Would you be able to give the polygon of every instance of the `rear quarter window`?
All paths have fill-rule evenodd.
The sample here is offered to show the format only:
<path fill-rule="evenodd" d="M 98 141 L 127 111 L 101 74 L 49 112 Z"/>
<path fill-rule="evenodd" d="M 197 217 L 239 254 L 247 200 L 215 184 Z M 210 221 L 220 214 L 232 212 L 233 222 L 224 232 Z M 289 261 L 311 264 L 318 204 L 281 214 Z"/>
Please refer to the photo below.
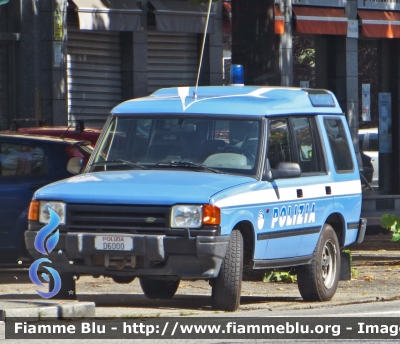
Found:
<path fill-rule="evenodd" d="M 331 151 L 335 168 L 337 172 L 346 173 L 346 172 L 350 173 L 354 170 L 354 166 L 351 153 L 348 139 L 342 120 L 338 118 L 325 118 L 324 123 L 325 129 L 328 137 L 329 143 L 329 147 Z"/>
<path fill-rule="evenodd" d="M 0 146 L 0 176 L 42 175 L 47 173 L 45 154 L 41 148 L 23 144 L 2 143 Z"/>

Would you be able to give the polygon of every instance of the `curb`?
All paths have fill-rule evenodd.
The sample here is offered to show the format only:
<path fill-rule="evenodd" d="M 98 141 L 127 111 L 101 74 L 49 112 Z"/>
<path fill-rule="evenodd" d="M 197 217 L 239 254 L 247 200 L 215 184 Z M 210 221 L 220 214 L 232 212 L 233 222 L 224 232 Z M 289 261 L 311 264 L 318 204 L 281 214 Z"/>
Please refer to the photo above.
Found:
<path fill-rule="evenodd" d="M 95 302 L 70 302 L 72 301 L 57 302 L 34 302 L 27 307 L 21 307 L 21 302 L 28 304 L 28 300 L 0 300 L 0 321 L 4 321 L 8 318 L 14 317 L 29 318 L 40 320 L 50 317 L 63 319 L 77 317 L 95 317 Z"/>
<path fill-rule="evenodd" d="M 400 256 L 390 255 L 380 255 L 360 254 L 352 254 L 352 257 L 353 261 L 400 261 Z"/>

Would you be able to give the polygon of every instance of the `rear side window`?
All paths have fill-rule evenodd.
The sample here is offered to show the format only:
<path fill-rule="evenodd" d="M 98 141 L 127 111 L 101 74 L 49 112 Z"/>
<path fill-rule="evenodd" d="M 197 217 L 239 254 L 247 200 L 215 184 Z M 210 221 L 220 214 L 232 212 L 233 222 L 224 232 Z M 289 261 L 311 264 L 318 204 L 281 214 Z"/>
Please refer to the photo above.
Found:
<path fill-rule="evenodd" d="M 336 171 L 339 172 L 352 172 L 354 169 L 349 143 L 344 127 L 343 122 L 339 119 L 331 119 L 325 118 L 324 123 L 327 134 L 332 155 Z"/>
<path fill-rule="evenodd" d="M 5 176 L 39 175 L 46 174 L 47 171 L 45 161 L 45 156 L 43 150 L 40 148 L 28 145 L 2 143 L 0 146 L 0 176 Z"/>

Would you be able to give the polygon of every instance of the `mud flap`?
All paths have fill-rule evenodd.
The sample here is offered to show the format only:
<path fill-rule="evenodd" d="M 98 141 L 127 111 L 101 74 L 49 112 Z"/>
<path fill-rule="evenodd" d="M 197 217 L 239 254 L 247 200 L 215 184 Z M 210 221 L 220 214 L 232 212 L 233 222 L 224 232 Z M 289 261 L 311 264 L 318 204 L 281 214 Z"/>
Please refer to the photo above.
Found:
<path fill-rule="evenodd" d="M 340 276 L 340 280 L 350 280 L 351 278 L 351 258 L 350 253 L 344 252 L 342 250 L 341 255 L 341 265 Z"/>

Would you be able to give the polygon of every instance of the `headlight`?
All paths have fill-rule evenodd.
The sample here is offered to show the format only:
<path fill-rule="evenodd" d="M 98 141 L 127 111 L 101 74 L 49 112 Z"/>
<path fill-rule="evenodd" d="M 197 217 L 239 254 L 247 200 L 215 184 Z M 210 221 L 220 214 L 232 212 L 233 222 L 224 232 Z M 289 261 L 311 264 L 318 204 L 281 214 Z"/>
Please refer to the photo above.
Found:
<path fill-rule="evenodd" d="M 196 205 L 178 205 L 172 207 L 171 216 L 171 228 L 198 228 L 202 226 L 202 206 Z"/>
<path fill-rule="evenodd" d="M 49 208 L 51 208 L 60 218 L 60 224 L 65 224 L 66 204 L 62 202 L 52 201 L 40 201 L 39 210 L 39 222 L 42 223 L 48 223 L 50 219 L 50 215 Z"/>
<path fill-rule="evenodd" d="M 214 205 L 206 204 L 204 205 L 177 205 L 172 207 L 171 214 L 171 228 L 199 228 L 203 225 L 220 225 L 220 209 Z"/>

